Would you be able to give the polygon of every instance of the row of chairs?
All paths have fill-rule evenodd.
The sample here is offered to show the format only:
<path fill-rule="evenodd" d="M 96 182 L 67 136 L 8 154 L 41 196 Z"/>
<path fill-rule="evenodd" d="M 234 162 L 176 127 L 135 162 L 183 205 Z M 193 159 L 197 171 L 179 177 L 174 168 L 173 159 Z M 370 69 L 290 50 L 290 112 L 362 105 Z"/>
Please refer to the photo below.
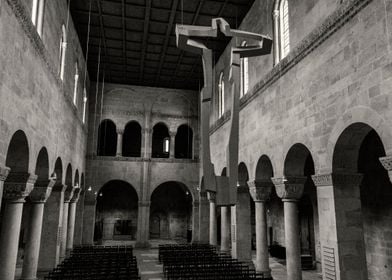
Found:
<path fill-rule="evenodd" d="M 140 280 L 140 278 L 136 258 L 133 254 L 133 248 L 130 246 L 80 246 L 82 247 L 77 247 L 71 252 L 70 257 L 66 259 L 44 278 L 46 280 L 126 280 Z"/>
<path fill-rule="evenodd" d="M 262 276 L 257 274 L 253 268 L 249 267 L 249 265 L 232 258 L 230 255 L 220 253 L 216 251 L 215 247 L 205 244 L 196 244 L 188 245 L 184 244 L 178 245 L 171 245 L 160 245 L 158 249 L 159 260 L 163 265 L 163 272 L 166 279 L 170 280 L 174 279 L 209 280 L 218 280 L 222 279 L 229 280 L 240 279 L 244 280 L 259 279 L 263 279 Z"/>

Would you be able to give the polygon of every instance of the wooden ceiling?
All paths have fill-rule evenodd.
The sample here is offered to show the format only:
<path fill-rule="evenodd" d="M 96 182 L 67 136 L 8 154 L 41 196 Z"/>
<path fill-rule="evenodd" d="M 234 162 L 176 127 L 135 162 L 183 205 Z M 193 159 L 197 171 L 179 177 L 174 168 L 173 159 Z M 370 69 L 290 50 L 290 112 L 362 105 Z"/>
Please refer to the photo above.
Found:
<path fill-rule="evenodd" d="M 202 66 L 200 57 L 180 50 L 176 47 L 175 30 L 176 23 L 202 25 L 211 26 L 211 18 L 222 17 L 229 22 L 232 27 L 238 27 L 255 0 L 83 0 L 73 0 L 71 4 L 71 13 L 84 53 L 86 54 L 87 39 L 90 17 L 90 27 L 88 61 L 88 68 L 91 81 L 96 80 L 97 74 L 99 53 L 101 49 L 100 73 L 105 72 L 105 82 L 159 87 L 189 89 L 198 89 L 202 84 Z M 217 60 L 225 48 L 229 40 L 223 36 L 209 42 L 216 51 L 215 58 Z"/>

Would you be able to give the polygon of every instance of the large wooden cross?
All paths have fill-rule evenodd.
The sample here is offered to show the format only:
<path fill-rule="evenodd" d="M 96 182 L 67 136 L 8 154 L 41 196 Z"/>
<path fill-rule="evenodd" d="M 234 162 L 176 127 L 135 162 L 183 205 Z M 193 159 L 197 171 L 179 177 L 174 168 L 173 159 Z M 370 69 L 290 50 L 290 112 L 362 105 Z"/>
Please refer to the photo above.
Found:
<path fill-rule="evenodd" d="M 214 18 L 210 26 L 180 25 L 176 24 L 176 37 L 177 47 L 185 51 L 188 51 L 202 56 L 203 68 L 204 86 L 201 92 L 201 144 L 202 154 L 201 152 L 202 178 L 201 191 L 216 192 L 216 202 L 218 206 L 228 205 L 232 205 L 236 204 L 237 197 L 238 169 L 239 117 L 240 75 L 240 66 L 241 58 L 258 56 L 270 54 L 272 46 L 272 39 L 267 36 L 235 29 L 231 29 L 228 23 L 222 18 Z M 229 80 L 231 85 L 232 97 L 230 125 L 230 132 L 227 147 L 226 161 L 227 163 L 227 176 L 215 176 L 214 167 L 211 161 L 210 148 L 209 125 L 213 87 L 213 50 L 209 49 L 203 41 L 205 39 L 218 36 L 218 31 L 229 37 L 236 37 L 251 40 L 251 44 L 244 46 L 236 46 L 231 48 L 231 62 Z"/>

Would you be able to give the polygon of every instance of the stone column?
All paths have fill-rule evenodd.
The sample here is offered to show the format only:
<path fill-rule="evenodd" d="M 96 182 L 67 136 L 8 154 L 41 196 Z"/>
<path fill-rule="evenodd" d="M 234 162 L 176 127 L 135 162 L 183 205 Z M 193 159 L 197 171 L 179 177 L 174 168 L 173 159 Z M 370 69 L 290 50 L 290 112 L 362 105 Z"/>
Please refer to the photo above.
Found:
<path fill-rule="evenodd" d="M 102 240 L 113 240 L 114 226 L 116 222 L 117 221 L 113 218 L 105 218 L 104 220 L 103 218 L 102 235 Z"/>
<path fill-rule="evenodd" d="M 83 226 L 82 245 L 93 245 L 94 243 L 94 237 L 95 221 L 96 201 L 96 197 L 92 191 L 86 191 L 85 196 L 84 209 L 83 222 Z"/>
<path fill-rule="evenodd" d="M 302 195 L 304 190 L 304 185 L 306 181 L 307 177 L 284 177 L 280 178 L 271 178 L 276 188 L 277 195 L 281 198 L 284 204 L 285 239 L 286 253 L 287 280 L 302 280 L 301 258 L 299 229 L 298 206 L 298 202 Z"/>
<path fill-rule="evenodd" d="M 207 192 L 205 191 L 200 191 L 199 194 L 199 242 L 208 244 L 209 242 L 209 202 L 207 196 Z"/>
<path fill-rule="evenodd" d="M 392 156 L 384 156 L 386 157 L 382 157 L 379 159 L 384 168 L 388 171 L 388 173 L 391 183 L 392 181 Z"/>
<path fill-rule="evenodd" d="M 18 245 L 21 225 L 23 206 L 25 199 L 31 192 L 38 176 L 32 174 L 11 172 L 8 176 L 4 184 L 4 197 L 5 203 L 2 220 L 2 225 L 0 233 L 0 280 L 15 280 L 15 273 L 18 249 Z"/>
<path fill-rule="evenodd" d="M 169 149 L 170 154 L 170 158 L 175 158 L 175 140 L 176 132 L 170 131 L 170 151 Z"/>
<path fill-rule="evenodd" d="M 199 226 L 199 201 L 193 201 L 192 221 L 192 243 L 197 243 L 199 240 L 198 236 Z"/>
<path fill-rule="evenodd" d="M 3 190 L 4 182 L 9 174 L 10 168 L 2 166 L 0 166 L 0 210 L 1 208 L 2 198 L 3 194 Z"/>
<path fill-rule="evenodd" d="M 77 187 L 79 188 L 74 188 L 74 192 L 69 204 L 68 226 L 67 236 L 66 251 L 68 256 L 70 252 L 73 248 L 74 242 L 75 226 L 76 210 L 76 206 L 79 199 L 81 188 Z"/>
<path fill-rule="evenodd" d="M 138 219 L 137 238 L 136 244 L 135 246 L 139 248 L 146 248 L 150 247 L 149 238 L 149 232 L 150 210 L 150 201 L 139 201 L 138 215 Z"/>
<path fill-rule="evenodd" d="M 60 261 L 64 260 L 66 256 L 67 241 L 68 227 L 68 226 L 69 204 L 73 196 L 74 190 L 73 186 L 67 186 L 67 187 L 64 194 L 63 215 L 62 224 L 62 234 L 60 250 Z"/>
<path fill-rule="evenodd" d="M 76 210 L 75 228 L 74 245 L 81 245 L 82 243 L 83 222 L 84 210 L 84 201 L 85 191 L 83 190 L 81 190 L 79 197 L 79 199 L 77 203 Z"/>
<path fill-rule="evenodd" d="M 59 263 L 60 255 L 60 248 L 62 233 L 63 208 L 64 200 L 64 193 L 66 186 L 60 183 L 62 182 L 57 182 L 52 189 L 52 193 L 47 200 L 44 206 L 44 213 L 42 230 L 41 237 L 42 240 L 40 248 L 39 260 L 38 267 L 38 271 L 43 272 L 47 272 L 51 270 L 56 267 Z"/>
<path fill-rule="evenodd" d="M 360 185 L 362 181 L 362 174 L 336 173 L 331 173 L 312 176 L 314 182 L 317 187 L 318 210 L 319 216 L 320 238 L 322 257 L 322 261 L 323 279 L 330 279 L 343 280 L 350 279 L 363 280 L 368 279 L 363 227 L 362 222 L 362 217 L 360 193 Z"/>
<path fill-rule="evenodd" d="M 116 152 L 116 156 L 120 157 L 122 156 L 122 152 L 123 138 L 124 129 L 119 129 L 118 127 L 116 131 L 117 133 L 117 143 Z"/>
<path fill-rule="evenodd" d="M 55 182 L 55 179 L 51 179 L 44 181 L 40 181 L 35 184 L 34 188 L 29 197 L 31 202 L 31 211 L 29 220 L 28 225 L 27 234 L 27 238 L 23 263 L 22 274 L 21 279 L 29 280 L 33 279 L 37 279 L 37 273 L 41 239 L 43 217 L 44 211 L 44 203 L 46 202 L 52 191 L 52 188 Z"/>
<path fill-rule="evenodd" d="M 263 275 L 263 279 L 271 279 L 271 270 L 269 264 L 268 241 L 267 223 L 266 206 L 266 202 L 269 198 L 273 185 L 271 181 L 262 181 L 257 180 L 249 182 L 250 188 L 250 193 L 255 203 L 255 215 L 256 237 L 256 262 L 255 266 L 257 272 Z"/>
<path fill-rule="evenodd" d="M 221 246 L 220 250 L 223 252 L 229 252 L 230 250 L 230 240 L 231 220 L 231 208 L 228 206 L 222 206 L 221 209 Z"/>
<path fill-rule="evenodd" d="M 207 195 L 209 203 L 209 211 L 210 215 L 209 216 L 209 244 L 216 246 L 217 244 L 217 222 L 216 203 L 216 192 L 207 191 Z"/>
<path fill-rule="evenodd" d="M 252 264 L 251 247 L 251 239 L 252 235 L 251 230 L 251 217 L 250 202 L 249 187 L 246 185 L 240 185 L 237 189 L 237 201 L 236 205 L 231 207 L 232 245 L 232 257 L 247 263 Z"/>

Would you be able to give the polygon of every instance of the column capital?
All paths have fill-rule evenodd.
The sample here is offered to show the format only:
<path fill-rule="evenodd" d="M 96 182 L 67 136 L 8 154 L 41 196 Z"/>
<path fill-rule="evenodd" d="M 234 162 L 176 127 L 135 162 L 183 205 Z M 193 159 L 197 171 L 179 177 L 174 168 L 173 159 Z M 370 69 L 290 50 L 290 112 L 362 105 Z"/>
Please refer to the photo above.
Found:
<path fill-rule="evenodd" d="M 4 166 L 0 166 L 0 181 L 5 181 L 10 171 L 10 168 Z"/>
<path fill-rule="evenodd" d="M 148 134 L 152 133 L 153 129 L 151 128 L 142 128 L 142 133 L 150 133 Z"/>
<path fill-rule="evenodd" d="M 67 187 L 67 186 L 61 183 L 57 182 L 56 182 L 54 186 L 52 188 L 52 192 L 64 192 Z"/>
<path fill-rule="evenodd" d="M 139 201 L 138 203 L 139 207 L 149 207 L 151 204 L 151 202 L 149 201 Z"/>
<path fill-rule="evenodd" d="M 383 167 L 388 171 L 392 171 L 392 156 L 386 156 L 384 157 L 380 157 L 379 159 Z"/>
<path fill-rule="evenodd" d="M 176 131 L 169 131 L 170 138 L 171 137 L 175 137 L 177 133 Z"/>
<path fill-rule="evenodd" d="M 298 200 L 300 199 L 302 195 L 304 190 L 304 186 L 307 179 L 307 177 L 303 177 L 299 176 L 298 177 L 290 176 L 286 176 L 288 177 L 271 178 L 272 181 L 276 188 L 276 190 L 278 197 L 282 198 L 282 200 Z"/>
<path fill-rule="evenodd" d="M 200 198 L 203 199 L 207 199 L 207 191 L 200 191 L 199 194 Z"/>
<path fill-rule="evenodd" d="M 71 200 L 72 199 L 75 188 L 72 186 L 68 186 L 65 188 L 64 195 L 64 203 L 69 203 Z"/>
<path fill-rule="evenodd" d="M 362 181 L 363 177 L 363 175 L 359 173 L 329 173 L 325 174 L 321 174 L 313 175 L 312 178 L 314 182 L 317 187 L 333 186 L 337 187 L 342 186 L 359 186 Z"/>
<path fill-rule="evenodd" d="M 255 202 L 264 202 L 268 200 L 270 196 L 272 190 L 273 184 L 270 180 L 255 180 L 253 181 L 249 181 L 248 183 L 249 187 L 249 191 L 252 197 Z"/>
<path fill-rule="evenodd" d="M 116 133 L 119 134 L 123 134 L 124 133 L 124 129 L 122 128 L 116 128 Z"/>
<path fill-rule="evenodd" d="M 216 202 L 216 192 L 208 191 L 207 192 L 207 197 L 209 201 L 209 202 L 214 203 Z"/>
<path fill-rule="evenodd" d="M 72 199 L 71 198 L 70 203 L 77 203 L 80 197 L 81 192 L 81 188 L 79 186 L 78 188 L 74 188 L 74 191 Z"/>
<path fill-rule="evenodd" d="M 279 10 L 273 10 L 273 16 L 274 18 L 278 18 L 280 14 Z"/>
<path fill-rule="evenodd" d="M 4 199 L 13 202 L 17 202 L 22 203 L 26 201 L 24 200 L 30 193 L 33 190 L 35 181 L 37 180 L 37 175 L 24 172 L 10 172 L 4 184 Z"/>
<path fill-rule="evenodd" d="M 55 179 L 49 179 L 47 180 L 40 180 L 35 183 L 34 188 L 30 194 L 29 197 L 32 203 L 45 203 L 49 197 L 52 191 L 52 189 L 55 183 Z"/>

